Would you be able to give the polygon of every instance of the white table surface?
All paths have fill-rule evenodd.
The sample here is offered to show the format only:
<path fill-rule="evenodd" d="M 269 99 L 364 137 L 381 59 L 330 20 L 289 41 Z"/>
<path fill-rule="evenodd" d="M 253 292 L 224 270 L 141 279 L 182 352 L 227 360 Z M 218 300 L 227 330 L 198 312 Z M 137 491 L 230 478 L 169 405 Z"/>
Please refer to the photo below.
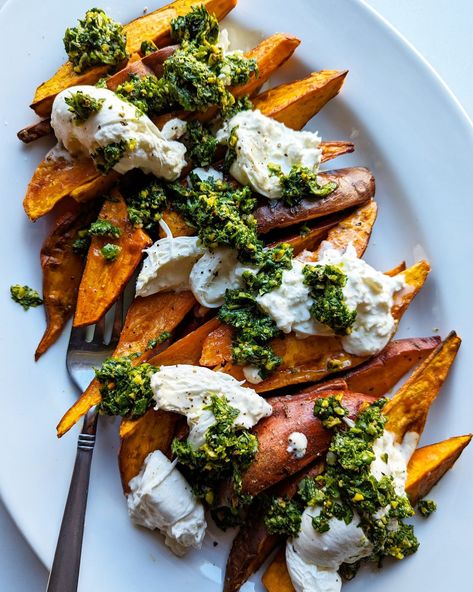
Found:
<path fill-rule="evenodd" d="M 469 115 L 473 118 L 473 80 L 471 76 L 473 69 L 473 55 L 471 39 L 471 33 L 473 22 L 473 3 L 469 0 L 380 0 L 368 0 L 369 4 L 388 20 L 419 50 L 438 72 L 457 96 Z M 46 589 L 47 571 L 34 554 L 16 527 L 0 500 L 0 588 L 2 592 L 35 592 Z M 1 7 L 6 0 L 0 0 Z"/>

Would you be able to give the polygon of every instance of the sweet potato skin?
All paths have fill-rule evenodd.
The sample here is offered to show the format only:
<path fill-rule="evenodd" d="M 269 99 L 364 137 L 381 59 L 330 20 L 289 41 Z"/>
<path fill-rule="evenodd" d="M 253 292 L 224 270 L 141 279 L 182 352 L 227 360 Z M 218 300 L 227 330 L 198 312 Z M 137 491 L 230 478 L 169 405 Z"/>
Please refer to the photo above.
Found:
<path fill-rule="evenodd" d="M 280 201 L 273 203 L 269 201 L 255 210 L 255 215 L 260 233 L 264 234 L 276 228 L 284 228 L 292 225 L 335 213 L 341 210 L 360 205 L 368 201 L 375 195 L 375 183 L 373 175 L 368 169 L 361 167 L 356 167 L 321 173 L 319 177 L 322 185 L 331 181 L 337 183 L 337 188 L 329 195 L 318 200 L 305 198 L 296 206 L 289 208 Z"/>
<path fill-rule="evenodd" d="M 191 292 L 182 292 L 178 294 L 170 293 L 153 294 L 145 298 L 136 298 L 128 310 L 124 326 L 117 347 L 114 352 L 114 357 L 133 354 L 141 352 L 141 356 L 134 358 L 132 363 L 136 364 L 145 361 L 153 356 L 153 350 L 146 350 L 146 345 L 150 339 L 154 339 L 166 330 L 172 333 L 195 304 L 195 300 Z M 93 406 L 100 402 L 100 394 L 99 383 L 94 379 L 83 394 L 65 414 L 57 426 L 57 436 L 61 437 Z"/>
<path fill-rule="evenodd" d="M 97 208 L 88 208 L 73 205 L 69 210 L 58 218 L 52 231 L 46 239 L 42 247 L 40 256 L 43 276 L 43 294 L 47 323 L 47 328 L 34 354 L 37 361 L 56 340 L 57 340 L 74 310 L 85 261 L 84 257 L 74 252 L 72 245 L 79 231 L 88 227 L 97 215 Z"/>
<path fill-rule="evenodd" d="M 81 281 L 74 320 L 74 327 L 89 325 L 96 323 L 107 311 L 117 299 L 141 260 L 143 249 L 150 245 L 152 241 L 143 230 L 133 227 L 128 218 L 128 212 L 125 200 L 116 189 L 104 203 L 99 218 L 110 222 L 121 230 L 121 236 L 113 241 L 122 249 L 115 260 L 110 262 L 103 257 L 100 251 L 103 246 L 111 241 L 106 237 L 93 237 L 91 243 L 83 276 Z"/>
<path fill-rule="evenodd" d="M 191 7 L 195 4 L 194 0 L 177 0 L 155 11 L 141 16 L 124 26 L 124 30 L 127 34 L 127 49 L 131 56 L 130 61 L 139 59 L 138 53 L 142 40 L 151 39 L 159 46 L 167 45 L 170 40 L 170 26 L 171 20 L 190 11 Z M 37 88 L 31 107 L 39 117 L 46 117 L 50 115 L 55 96 L 64 89 L 79 84 L 95 84 L 101 77 L 105 76 L 109 68 L 105 66 L 94 67 L 81 74 L 75 74 L 71 62 L 65 62 L 49 80 L 43 83 Z M 204 5 L 221 20 L 236 4 L 236 0 L 203 0 L 199 3 Z"/>
<path fill-rule="evenodd" d="M 242 491 L 247 494 L 256 495 L 287 477 L 301 470 L 325 454 L 330 443 L 331 435 L 314 416 L 313 411 L 315 401 L 321 397 L 325 397 L 336 392 L 315 390 L 314 392 L 294 396 L 278 397 L 267 399 L 273 408 L 272 416 L 262 419 L 253 429 L 253 433 L 258 437 L 259 448 L 255 459 L 242 477 Z M 364 394 L 347 391 L 343 395 L 343 404 L 348 408 L 351 419 L 355 417 L 363 405 L 372 403 L 376 398 Z M 295 431 L 304 433 L 308 440 L 307 452 L 302 459 L 296 459 L 287 450 L 288 436 Z"/>

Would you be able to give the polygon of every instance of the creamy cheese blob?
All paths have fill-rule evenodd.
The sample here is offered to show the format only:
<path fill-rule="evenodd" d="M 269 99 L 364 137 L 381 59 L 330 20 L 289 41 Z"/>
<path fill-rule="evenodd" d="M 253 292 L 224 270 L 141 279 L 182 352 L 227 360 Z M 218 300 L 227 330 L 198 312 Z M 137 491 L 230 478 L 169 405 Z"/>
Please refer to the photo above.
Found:
<path fill-rule="evenodd" d="M 191 171 L 199 177 L 201 181 L 206 181 L 211 178 L 215 180 L 223 180 L 223 172 L 219 171 L 212 167 L 196 167 Z M 188 178 L 189 183 L 191 178 Z"/>
<path fill-rule="evenodd" d="M 321 507 L 308 507 L 303 511 L 300 534 L 287 542 L 286 559 L 292 582 L 297 592 L 338 592 L 341 588 L 341 580 L 337 572 L 342 563 L 353 563 L 372 554 L 372 545 L 360 527 L 359 517 L 355 514 L 351 523 L 347 525 L 343 522 L 332 517 L 329 521 L 329 531 L 319 534 L 312 526 L 312 518 L 320 514 Z M 407 466 L 419 440 L 419 433 L 408 432 L 401 443 L 396 442 L 396 436 L 386 429 L 382 435 L 373 442 L 374 459 L 370 466 L 370 472 L 379 482 L 385 475 L 392 478 L 395 491 L 398 496 L 404 496 L 407 476 Z M 381 518 L 389 508 L 383 508 L 376 513 L 375 518 Z"/>
<path fill-rule="evenodd" d="M 189 277 L 194 263 L 202 256 L 203 250 L 199 245 L 198 237 L 166 237 L 155 242 L 150 248 L 145 250 L 148 256 L 144 261 L 143 266 L 137 279 L 136 296 L 147 296 L 162 291 L 170 290 L 178 292 L 189 289 Z"/>
<path fill-rule="evenodd" d="M 135 106 L 121 99 L 113 92 L 107 89 L 84 85 L 71 87 L 59 93 L 53 103 L 51 123 L 58 141 L 74 156 L 91 156 L 100 148 L 123 141 L 131 143 L 123 156 L 113 168 L 121 174 L 133 169 L 138 168 L 159 178 L 170 180 L 176 180 L 186 164 L 184 156 L 187 148 L 181 143 L 168 140 L 146 115 L 140 113 Z M 92 113 L 85 122 L 76 122 L 65 100 L 79 90 L 95 99 L 103 99 L 102 108 L 96 113 Z"/>
<path fill-rule="evenodd" d="M 246 381 L 252 384 L 258 384 L 262 382 L 264 378 L 261 376 L 260 369 L 256 366 L 250 365 L 242 367 L 243 374 L 245 377 Z"/>
<path fill-rule="evenodd" d="M 372 546 L 360 526 L 359 517 L 355 514 L 353 520 L 348 525 L 343 521 L 332 517 L 329 521 L 330 530 L 321 534 L 312 527 L 312 519 L 320 514 L 320 507 L 307 507 L 302 514 L 301 530 L 298 536 L 288 541 L 286 548 L 286 561 L 291 580 L 297 592 L 338 592 L 341 588 L 341 579 L 337 572 L 342 563 L 353 563 L 371 554 Z"/>
<path fill-rule="evenodd" d="M 179 139 L 186 133 L 187 129 L 187 122 L 178 118 L 173 118 L 166 122 L 161 129 L 161 133 L 165 139 L 170 141 Z"/>
<path fill-rule="evenodd" d="M 288 438 L 288 443 L 287 450 L 294 458 L 299 459 L 303 458 L 306 453 L 308 442 L 306 435 L 300 432 L 292 432 Z"/>
<path fill-rule="evenodd" d="M 176 555 L 182 556 L 191 548 L 201 548 L 207 525 L 205 519 L 203 506 L 194 495 L 190 486 L 176 467 L 176 461 L 172 462 L 160 451 L 156 450 L 147 456 L 139 474 L 129 482 L 130 492 L 127 497 L 127 503 L 130 516 L 135 523 L 150 529 L 157 529 L 165 535 L 165 542 Z"/>
<path fill-rule="evenodd" d="M 254 426 L 262 418 L 271 415 L 272 407 L 252 389 L 241 386 L 242 384 L 230 375 L 219 372 L 215 372 L 207 368 L 183 364 L 171 366 L 162 366 L 151 378 L 151 387 L 156 404 L 155 409 L 162 409 L 185 415 L 190 429 L 188 440 L 196 449 L 205 443 L 205 433 L 210 426 L 215 423 L 215 418 L 210 409 L 203 409 L 211 403 L 211 394 L 224 395 L 229 404 L 240 411 L 234 422 L 235 426 L 248 429 Z"/>
<path fill-rule="evenodd" d="M 270 172 L 268 165 L 274 164 L 280 166 L 283 173 L 288 175 L 293 165 L 301 165 L 313 171 L 317 170 L 321 161 L 320 136 L 316 133 L 305 131 L 296 131 L 273 119 L 265 116 L 258 110 L 248 110 L 240 112 L 226 122 L 216 136 L 219 143 L 227 143 L 233 130 L 237 137 L 236 149 L 236 158 L 230 168 L 230 174 L 243 185 L 250 185 L 252 189 L 269 198 L 280 198 L 282 194 L 279 177 Z"/>
<path fill-rule="evenodd" d="M 358 257 L 352 244 L 343 252 L 332 247 L 329 243 L 325 243 L 318 261 L 314 263 L 297 259 L 293 260 L 293 268 L 283 272 L 281 285 L 275 290 L 256 298 L 261 309 L 272 317 L 277 325 L 284 333 L 295 332 L 296 336 L 302 338 L 312 335 L 333 335 L 333 330 L 311 318 L 310 309 L 313 302 L 308 289 L 304 284 L 303 269 L 305 265 L 337 265 L 347 276 L 347 282 L 342 291 L 348 308 L 357 311 L 356 320 L 349 335 L 342 337 L 342 347 L 348 353 L 361 356 L 373 355 L 380 352 L 387 344 L 395 330 L 396 324 L 391 312 L 395 294 L 405 286 L 403 275 L 391 277 L 375 269 Z"/>
<path fill-rule="evenodd" d="M 244 270 L 252 270 L 254 269 L 240 263 L 237 258 L 237 252 L 231 248 L 221 247 L 213 250 L 214 251 L 205 250 L 201 258 L 194 264 L 190 273 L 190 287 L 194 295 L 200 304 L 209 308 L 216 308 L 222 306 L 224 302 L 226 290 L 239 288 L 242 284 L 242 278 Z"/>

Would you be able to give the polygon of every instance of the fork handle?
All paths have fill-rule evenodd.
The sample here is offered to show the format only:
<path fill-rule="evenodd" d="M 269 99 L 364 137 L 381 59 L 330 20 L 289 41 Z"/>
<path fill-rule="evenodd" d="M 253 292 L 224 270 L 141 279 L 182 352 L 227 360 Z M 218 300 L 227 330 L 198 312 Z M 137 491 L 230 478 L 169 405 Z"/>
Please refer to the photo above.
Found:
<path fill-rule="evenodd" d="M 86 414 L 82 430 L 78 438 L 77 451 L 74 468 L 57 543 L 56 549 L 47 587 L 47 592 L 76 592 L 78 583 L 83 535 L 89 483 L 91 465 L 95 441 L 97 422 L 97 413 L 94 409 Z"/>

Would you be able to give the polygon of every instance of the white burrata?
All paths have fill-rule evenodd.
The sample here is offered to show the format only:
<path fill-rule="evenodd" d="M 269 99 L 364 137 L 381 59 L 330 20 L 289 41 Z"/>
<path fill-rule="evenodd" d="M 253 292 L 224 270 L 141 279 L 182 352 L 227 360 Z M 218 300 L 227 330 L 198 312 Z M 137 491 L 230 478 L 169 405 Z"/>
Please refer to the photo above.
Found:
<path fill-rule="evenodd" d="M 207 368 L 182 364 L 183 365 L 163 366 L 151 377 L 151 385 L 156 410 L 161 409 L 185 415 L 190 429 L 188 440 L 196 449 L 205 444 L 205 433 L 210 426 L 215 423 L 215 418 L 210 409 L 203 409 L 211 403 L 211 394 L 223 395 L 231 406 L 241 411 L 234 421 L 235 426 L 248 429 L 254 426 L 262 418 L 271 415 L 272 407 L 252 389 L 243 387 L 241 382 L 227 374 L 213 371 Z"/>
<path fill-rule="evenodd" d="M 262 382 L 264 378 L 261 376 L 260 369 L 256 366 L 251 365 L 242 367 L 243 374 L 248 382 L 254 384 L 258 384 Z"/>
<path fill-rule="evenodd" d="M 157 529 L 165 535 L 165 542 L 176 555 L 182 556 L 191 548 L 200 548 L 205 534 L 207 524 L 205 519 L 203 506 L 195 497 L 190 486 L 176 467 L 176 461 L 172 462 L 160 451 L 156 450 L 147 456 L 139 474 L 129 482 L 130 492 L 127 497 L 127 503 L 130 516 L 135 523 L 150 529 Z"/>
<path fill-rule="evenodd" d="M 306 435 L 300 432 L 292 432 L 288 438 L 288 442 L 287 451 L 296 459 L 300 459 L 304 457 L 306 453 L 308 442 Z"/>
<path fill-rule="evenodd" d="M 136 295 L 144 297 L 162 291 L 172 290 L 177 292 L 189 289 L 189 277 L 194 263 L 202 256 L 203 250 L 199 245 L 198 237 L 176 237 L 168 236 L 157 241 L 145 251 L 148 255 L 138 276 L 136 286 Z"/>
<path fill-rule="evenodd" d="M 289 540 L 286 546 L 286 561 L 291 580 L 297 592 L 338 592 L 341 588 L 341 579 L 337 572 L 342 563 L 353 563 L 371 554 L 372 546 L 359 525 L 359 517 L 355 514 L 353 520 L 348 525 L 343 521 L 333 518 L 329 522 L 330 529 L 323 533 L 319 533 L 312 527 L 312 519 L 320 514 L 320 507 L 307 507 L 302 514 L 301 530 L 298 536 Z"/>
<path fill-rule="evenodd" d="M 205 250 L 203 256 L 194 264 L 190 273 L 190 287 L 194 295 L 200 304 L 209 308 L 216 308 L 222 306 L 224 302 L 226 290 L 239 288 L 242 284 L 242 278 L 244 270 L 253 270 L 255 269 L 242 265 L 237 258 L 237 252 L 231 248 L 221 247 L 213 250 L 214 251 Z"/>
<path fill-rule="evenodd" d="M 273 199 L 282 197 L 280 181 L 277 175 L 271 174 L 268 165 L 279 165 L 284 174 L 288 174 L 293 165 L 301 165 L 313 171 L 317 170 L 321 161 L 320 136 L 316 133 L 305 131 L 296 131 L 273 119 L 265 116 L 258 110 L 246 110 L 239 113 L 226 122 L 217 134 L 217 140 L 221 143 L 227 143 L 233 130 L 237 137 L 236 149 L 236 158 L 230 168 L 230 174 L 243 185 L 250 185 L 252 189 L 269 198 Z"/>
<path fill-rule="evenodd" d="M 358 311 L 350 334 L 341 338 L 343 349 L 348 353 L 360 356 L 365 356 L 377 354 L 386 346 L 395 330 L 396 324 L 391 312 L 395 294 L 405 286 L 402 274 L 392 278 L 375 269 L 358 257 L 351 243 L 344 252 L 333 248 L 329 243 L 325 243 L 318 261 L 313 263 L 297 259 L 293 261 L 293 269 L 283 271 L 281 284 L 277 289 L 257 298 L 258 305 L 273 318 L 279 329 L 286 333 L 294 331 L 297 337 L 306 337 L 310 335 L 333 335 L 333 330 L 311 318 L 310 309 L 313 302 L 308 289 L 304 284 L 303 269 L 305 265 L 337 265 L 347 275 L 347 283 L 342 289 L 345 301 L 349 309 Z"/>
<path fill-rule="evenodd" d="M 107 89 L 84 85 L 71 87 L 59 93 L 54 100 L 51 118 L 51 125 L 59 142 L 74 156 L 92 156 L 100 148 L 122 141 L 128 142 L 129 146 L 123 156 L 113 168 L 118 172 L 123 174 L 130 170 L 137 168 L 166 180 L 176 180 L 186 164 L 184 156 L 187 148 L 181 143 L 169 140 L 152 122 L 146 115 L 140 113 L 135 106 L 121 99 L 113 92 Z M 95 99 L 100 99 L 104 101 L 100 110 L 90 115 L 85 122 L 76 122 L 65 100 L 79 90 Z M 175 119 L 166 132 L 169 136 L 172 127 L 177 125 Z"/>
<path fill-rule="evenodd" d="M 320 507 L 307 507 L 303 512 L 300 532 L 298 536 L 288 541 L 286 548 L 286 560 L 292 582 L 297 592 L 338 592 L 341 588 L 341 579 L 336 571 L 342 563 L 353 563 L 371 554 L 372 546 L 361 528 L 358 516 L 355 512 L 352 522 L 347 525 L 342 521 L 333 518 L 329 520 L 329 531 L 319 534 L 312 526 L 312 518 L 320 514 Z M 396 442 L 396 436 L 386 429 L 382 435 L 373 442 L 374 459 L 370 466 L 370 472 L 378 481 L 386 475 L 392 478 L 395 491 L 398 496 L 404 496 L 407 476 L 407 466 L 419 440 L 419 433 L 408 432 L 401 443 Z M 380 519 L 387 511 L 389 506 L 378 511 L 375 517 Z M 397 526 L 394 520 L 393 527 Z"/>

